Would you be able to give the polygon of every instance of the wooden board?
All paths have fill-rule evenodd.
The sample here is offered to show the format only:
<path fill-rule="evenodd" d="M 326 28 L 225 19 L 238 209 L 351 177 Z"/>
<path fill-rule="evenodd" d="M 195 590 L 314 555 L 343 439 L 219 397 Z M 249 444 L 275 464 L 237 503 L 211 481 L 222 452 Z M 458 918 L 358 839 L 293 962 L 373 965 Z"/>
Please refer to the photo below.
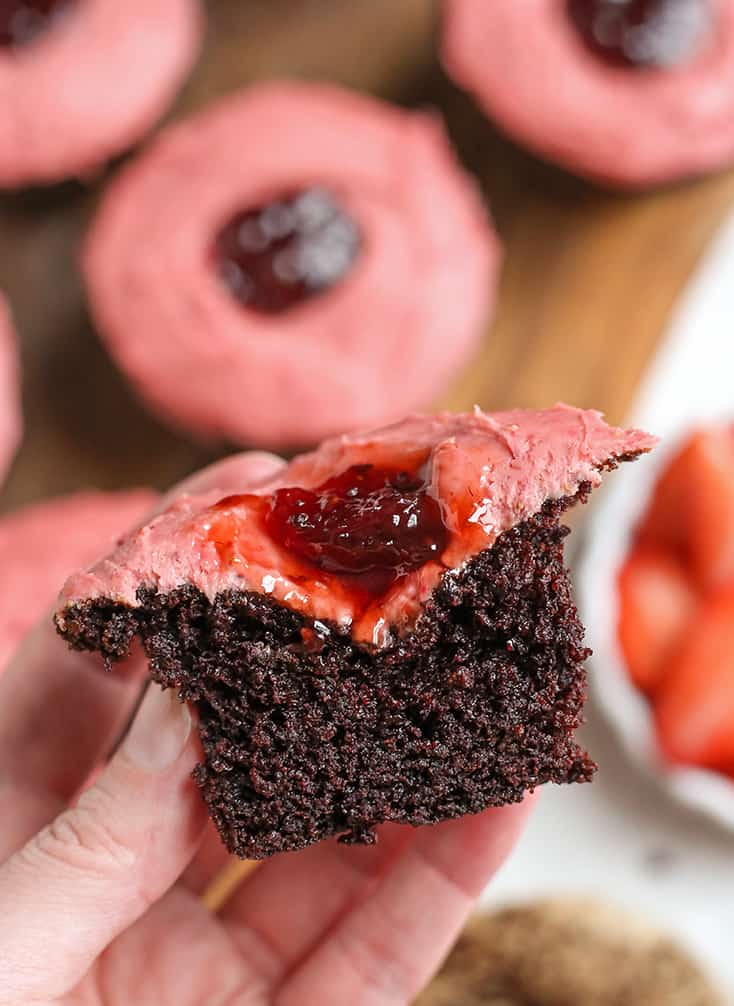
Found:
<path fill-rule="evenodd" d="M 424 0 L 211 0 L 209 33 L 203 57 L 173 114 L 184 115 L 214 97 L 263 76 L 293 75 L 335 80 L 407 103 L 436 106 L 444 113 L 463 159 L 480 180 L 490 202 L 507 249 L 498 312 L 476 363 L 449 389 L 440 404 L 462 409 L 476 403 L 488 408 L 550 404 L 559 399 L 604 409 L 615 422 L 622 419 L 642 370 L 657 341 L 676 296 L 725 212 L 734 204 L 734 172 L 646 196 L 630 197 L 600 192 L 522 153 L 487 123 L 471 102 L 445 79 L 436 60 L 437 4 Z M 164 486 L 216 456 L 220 449 L 198 444 L 163 427 L 140 406 L 124 378 L 114 368 L 89 325 L 76 260 L 80 241 L 105 182 L 104 176 L 86 184 L 70 183 L 47 190 L 0 195 L 0 286 L 10 294 L 22 340 L 26 437 L 0 505 L 6 509 L 30 500 L 91 485 L 109 488 L 138 484 Z"/>

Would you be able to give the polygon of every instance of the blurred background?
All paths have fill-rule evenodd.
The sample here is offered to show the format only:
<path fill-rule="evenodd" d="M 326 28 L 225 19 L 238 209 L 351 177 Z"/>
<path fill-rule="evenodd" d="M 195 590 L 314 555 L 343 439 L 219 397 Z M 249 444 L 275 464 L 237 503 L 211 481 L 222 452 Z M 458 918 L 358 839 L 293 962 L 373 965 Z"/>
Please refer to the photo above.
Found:
<path fill-rule="evenodd" d="M 439 3 L 417 0 L 341 3 L 328 0 L 212 0 L 206 5 L 209 22 L 203 56 L 171 115 L 177 118 L 205 106 L 210 99 L 267 76 L 333 80 L 411 106 L 439 108 L 460 154 L 485 192 L 506 252 L 497 315 L 480 355 L 438 404 L 453 408 L 543 407 L 559 399 L 605 411 L 610 422 L 621 422 L 628 412 L 639 378 L 661 338 L 669 313 L 696 262 L 734 200 L 734 176 L 730 173 L 640 196 L 605 193 L 531 157 L 503 137 L 440 69 L 437 50 Z M 22 336 L 26 437 L 3 497 L 4 507 L 89 484 L 109 489 L 143 483 L 163 487 L 210 458 L 213 451 L 169 434 L 141 406 L 91 330 L 76 261 L 80 242 L 106 180 L 105 174 L 88 182 L 0 196 L 0 286 L 8 292 Z M 114 463 L 110 459 L 110 442 L 116 443 Z"/>
<path fill-rule="evenodd" d="M 550 406 L 558 400 L 602 410 L 615 425 L 637 418 L 655 432 L 684 437 L 686 424 L 713 420 L 706 369 L 730 376 L 734 299 L 734 243 L 718 239 L 734 203 L 734 170 L 633 195 L 603 190 L 537 159 L 509 140 L 444 73 L 438 60 L 439 3 L 421 0 L 208 0 L 206 43 L 200 60 L 169 116 L 175 119 L 200 109 L 212 99 L 257 80 L 282 76 L 333 81 L 408 106 L 438 109 L 461 158 L 489 203 L 505 252 L 496 314 L 485 335 L 479 355 L 434 405 L 455 409 Z M 87 180 L 0 194 L 0 286 L 11 302 L 21 342 L 25 438 L 1 497 L 3 511 L 80 488 L 165 487 L 229 450 L 226 444 L 199 443 L 164 426 L 144 407 L 102 347 L 90 323 L 77 263 L 80 242 L 109 176 L 120 168 L 117 162 Z M 728 824 L 663 784 L 635 746 L 621 742 L 604 708 L 609 693 L 592 701 L 584 740 L 601 767 L 594 786 L 547 791 L 520 848 L 486 896 L 491 907 L 546 896 L 595 895 L 655 920 L 688 948 L 734 1002 L 731 937 L 734 927 L 734 832 Z M 619 562 L 650 489 L 649 483 L 629 482 L 626 493 L 639 493 L 638 507 L 608 503 L 604 521 L 619 522 Z M 597 579 L 587 566 L 581 591 L 581 607 L 603 606 L 593 621 L 614 619 L 614 575 Z M 698 372 L 667 386 L 673 366 L 658 366 L 673 337 L 677 353 L 696 345 Z M 580 527 L 575 549 L 579 565 L 592 547 L 601 517 Z M 731 395 L 728 386 L 713 395 L 724 419 Z M 715 795 L 734 804 L 734 783 Z M 606 674 L 605 659 L 596 658 L 593 674 Z M 707 307 L 714 287 L 718 294 L 715 311 Z"/>

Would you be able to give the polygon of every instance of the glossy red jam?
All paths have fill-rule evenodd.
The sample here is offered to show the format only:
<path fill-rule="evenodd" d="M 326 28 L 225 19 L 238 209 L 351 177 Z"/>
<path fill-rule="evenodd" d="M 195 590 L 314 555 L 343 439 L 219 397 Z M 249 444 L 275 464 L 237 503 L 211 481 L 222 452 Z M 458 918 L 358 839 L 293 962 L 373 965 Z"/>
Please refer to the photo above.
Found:
<path fill-rule="evenodd" d="M 428 493 L 421 474 L 364 464 L 352 467 L 313 490 L 293 487 L 280 489 L 269 498 L 250 496 L 231 496 L 221 501 L 216 508 L 220 515 L 210 524 L 209 537 L 214 543 L 221 561 L 229 566 L 243 560 L 238 551 L 239 523 L 236 507 L 246 505 L 250 518 L 260 521 L 270 538 L 287 551 L 298 567 L 298 580 L 327 575 L 337 577 L 345 589 L 353 594 L 360 605 L 384 593 L 400 577 L 419 568 L 431 560 L 439 560 L 448 542 L 448 534 L 438 501 Z"/>
<path fill-rule="evenodd" d="M 679 65 L 693 56 L 711 29 L 712 15 L 710 0 L 568 0 L 569 12 L 572 20 L 586 42 L 600 57 L 615 65 L 642 68 L 664 68 Z"/>
<path fill-rule="evenodd" d="M 219 274 L 233 296 L 245 306 L 266 314 L 281 313 L 331 288 L 346 277 L 354 264 L 360 248 L 360 235 L 357 226 L 327 190 L 313 188 L 296 194 L 290 194 L 239 214 L 224 227 L 216 241 L 215 257 Z"/>
<path fill-rule="evenodd" d="M 47 30 L 55 22 L 67 13 L 74 0 L 0 0 L 0 46 L 22 46 L 33 41 Z"/>
<path fill-rule="evenodd" d="M 446 546 L 447 534 L 438 501 L 427 493 L 421 479 L 411 473 L 358 464 L 312 491 L 296 488 L 281 489 L 274 494 L 266 520 L 268 531 L 283 546 L 319 568 L 337 574 L 364 574 L 376 571 L 397 577 L 418 568 L 432 559 L 438 559 Z"/>

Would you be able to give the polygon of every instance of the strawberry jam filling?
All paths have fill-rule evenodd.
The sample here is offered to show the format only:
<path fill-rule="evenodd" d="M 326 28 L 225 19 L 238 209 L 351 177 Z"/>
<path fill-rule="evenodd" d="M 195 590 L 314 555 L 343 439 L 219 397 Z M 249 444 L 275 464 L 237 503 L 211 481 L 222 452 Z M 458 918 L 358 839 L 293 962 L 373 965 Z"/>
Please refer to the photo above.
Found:
<path fill-rule="evenodd" d="M 242 305 L 265 314 L 279 314 L 333 287 L 347 276 L 354 264 L 360 250 L 360 235 L 357 225 L 339 205 L 331 193 L 318 187 L 293 194 L 288 194 L 261 206 L 244 211 L 233 218 L 217 236 L 215 251 L 216 266 L 223 283 Z"/>
<path fill-rule="evenodd" d="M 570 17 L 588 46 L 600 57 L 613 65 L 637 68 L 662 68 L 678 66 L 692 57 L 701 46 L 712 26 L 712 14 L 710 0 L 567 0 Z"/>
<path fill-rule="evenodd" d="M 344 590 L 353 596 L 359 608 L 385 593 L 398 579 L 430 562 L 439 560 L 448 542 L 448 531 L 444 523 L 439 502 L 430 494 L 420 473 L 366 464 L 351 467 L 313 490 L 294 487 L 280 488 L 270 498 L 250 496 L 227 497 L 216 506 L 223 514 L 208 531 L 221 560 L 227 564 L 236 563 L 238 558 L 239 521 L 232 509 L 244 503 L 250 514 L 257 513 L 269 537 L 300 566 L 300 579 L 319 578 L 326 574 L 339 579 Z"/>
<path fill-rule="evenodd" d="M 428 494 L 420 477 L 404 471 L 392 471 L 366 464 L 354 466 L 313 491 L 294 488 L 281 489 L 274 494 L 266 521 L 269 533 L 284 547 L 320 569 L 343 576 L 369 576 L 390 581 L 440 557 L 447 543 L 447 534 L 438 501 Z"/>
<path fill-rule="evenodd" d="M 31 42 L 46 32 L 50 27 L 67 13 L 74 0 L 0 0 L 0 46 L 19 47 Z"/>

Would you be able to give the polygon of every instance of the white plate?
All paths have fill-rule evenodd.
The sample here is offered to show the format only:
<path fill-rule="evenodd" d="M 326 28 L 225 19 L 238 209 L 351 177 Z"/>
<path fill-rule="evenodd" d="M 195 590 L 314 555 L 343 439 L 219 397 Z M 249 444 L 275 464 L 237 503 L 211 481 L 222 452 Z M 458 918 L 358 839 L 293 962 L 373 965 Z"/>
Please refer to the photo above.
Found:
<path fill-rule="evenodd" d="M 578 603 L 595 653 L 590 662 L 591 692 L 631 756 L 648 773 L 681 800 L 734 829 L 734 782 L 713 772 L 669 767 L 659 757 L 649 707 L 628 678 L 617 643 L 617 572 L 627 552 L 631 533 L 647 501 L 654 481 L 685 433 L 699 422 L 734 418 L 734 217 L 728 221 L 686 292 L 665 342 L 648 373 L 630 422 L 660 436 L 663 442 L 653 454 L 625 468 L 609 481 L 609 489 L 603 491 L 587 525 L 588 541 L 578 569 Z"/>

